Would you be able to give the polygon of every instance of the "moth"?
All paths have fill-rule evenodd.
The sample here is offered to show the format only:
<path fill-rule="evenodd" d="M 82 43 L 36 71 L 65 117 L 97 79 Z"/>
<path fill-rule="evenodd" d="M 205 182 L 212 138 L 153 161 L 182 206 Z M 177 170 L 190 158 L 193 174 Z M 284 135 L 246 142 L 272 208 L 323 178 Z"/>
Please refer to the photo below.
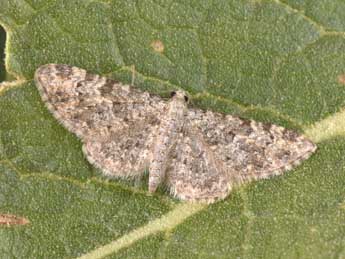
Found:
<path fill-rule="evenodd" d="M 105 174 L 112 177 L 131 178 L 141 177 L 145 171 L 149 170 L 148 192 L 155 192 L 160 185 L 164 184 L 172 195 L 182 200 L 212 203 L 226 197 L 235 186 L 251 181 L 282 174 L 310 156 L 316 149 L 316 145 L 297 132 L 276 125 L 258 122 L 224 114 L 192 108 L 188 108 L 188 95 L 182 90 L 171 92 L 171 98 L 167 100 L 134 87 L 99 75 L 89 73 L 84 69 L 62 64 L 47 64 L 38 68 L 35 74 L 35 80 L 42 99 L 58 121 L 82 140 L 84 153 L 89 162 L 99 168 Z"/>

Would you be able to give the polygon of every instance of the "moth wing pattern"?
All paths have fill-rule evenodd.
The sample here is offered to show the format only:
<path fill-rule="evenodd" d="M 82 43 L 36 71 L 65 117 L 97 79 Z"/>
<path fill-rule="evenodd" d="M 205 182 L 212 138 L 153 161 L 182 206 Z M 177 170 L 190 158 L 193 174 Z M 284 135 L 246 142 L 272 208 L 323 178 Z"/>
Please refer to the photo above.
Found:
<path fill-rule="evenodd" d="M 166 104 L 159 96 L 152 96 L 148 93 L 140 91 L 128 85 L 94 74 L 89 73 L 83 69 L 67 65 L 55 64 L 46 64 L 37 69 L 35 75 L 35 80 L 42 98 L 48 108 L 58 120 L 62 124 L 69 130 L 77 135 L 83 142 L 83 151 L 90 162 L 104 171 L 107 175 L 119 177 L 135 176 L 143 173 L 147 169 L 150 158 L 154 133 L 158 128 L 160 115 L 165 109 Z"/>
<path fill-rule="evenodd" d="M 258 122 L 237 117 L 208 111 L 207 112 L 197 109 L 189 109 L 188 118 L 191 122 L 193 127 L 201 134 L 209 149 L 230 175 L 230 185 L 239 184 L 253 180 L 267 178 L 275 175 L 279 175 L 286 171 L 291 169 L 309 157 L 316 149 L 316 145 L 300 134 L 294 131 L 272 124 Z"/>
<path fill-rule="evenodd" d="M 231 186 L 229 184 L 229 174 L 226 173 L 225 169 L 217 159 L 209 148 L 208 144 L 205 142 L 199 132 L 188 123 L 181 135 L 175 147 L 171 152 L 170 160 L 167 169 L 166 179 L 165 182 L 171 194 L 176 197 L 183 200 L 204 202 L 211 203 L 224 198 L 228 195 L 231 190 Z"/>
<path fill-rule="evenodd" d="M 200 201 L 211 203 L 226 197 L 235 185 L 280 174 L 291 169 L 306 159 L 316 150 L 316 146 L 301 134 L 276 125 L 258 122 L 220 113 L 187 108 L 188 99 L 183 91 L 177 91 L 169 102 L 148 93 L 105 77 L 89 73 L 83 69 L 63 64 L 48 64 L 36 69 L 35 80 L 43 101 L 59 122 L 80 138 L 83 144 L 83 151 L 89 161 L 109 176 L 122 177 L 136 177 L 142 175 L 148 168 L 153 169 L 150 173 L 149 185 L 155 179 L 165 178 L 165 182 L 173 195 L 183 200 Z"/>

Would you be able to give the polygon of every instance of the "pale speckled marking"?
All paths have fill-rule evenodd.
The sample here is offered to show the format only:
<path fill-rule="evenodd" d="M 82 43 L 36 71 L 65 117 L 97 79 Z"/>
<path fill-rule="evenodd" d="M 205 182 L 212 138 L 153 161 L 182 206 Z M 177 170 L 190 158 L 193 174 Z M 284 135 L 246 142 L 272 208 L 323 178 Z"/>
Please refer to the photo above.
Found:
<path fill-rule="evenodd" d="M 184 91 L 177 91 L 171 99 L 167 101 L 132 87 L 104 77 L 88 73 L 85 70 L 67 65 L 49 64 L 41 67 L 36 71 L 35 79 L 42 98 L 51 112 L 65 127 L 80 137 L 83 143 L 83 150 L 88 160 L 108 175 L 118 177 L 138 177 L 149 168 L 149 191 L 154 192 L 161 183 L 167 184 L 172 194 L 182 200 L 212 202 L 226 197 L 234 186 L 250 181 L 281 174 L 308 158 L 317 148 L 313 143 L 298 133 L 272 124 L 265 124 L 228 115 L 196 109 L 188 109 Z"/>
<path fill-rule="evenodd" d="M 83 150 L 90 163 L 94 164 L 109 176 L 129 177 L 143 174 L 149 166 L 153 140 L 160 123 L 160 118 L 166 109 L 166 104 L 159 97 L 153 96 L 145 92 L 141 92 L 129 86 L 101 76 L 90 74 L 82 69 L 65 65 L 48 64 L 39 68 L 36 72 L 35 79 L 42 98 L 51 112 L 66 128 L 75 133 L 84 143 Z"/>

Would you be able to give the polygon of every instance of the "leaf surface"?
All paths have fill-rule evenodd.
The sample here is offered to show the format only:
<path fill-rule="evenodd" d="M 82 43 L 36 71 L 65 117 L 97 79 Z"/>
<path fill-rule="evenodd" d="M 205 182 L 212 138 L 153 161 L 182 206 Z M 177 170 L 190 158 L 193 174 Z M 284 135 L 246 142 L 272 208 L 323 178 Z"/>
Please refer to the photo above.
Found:
<path fill-rule="evenodd" d="M 3 258 L 74 258 L 80 256 L 88 258 L 345 258 L 344 242 L 345 184 L 344 124 L 345 116 L 342 111 L 345 101 L 345 47 L 344 20 L 345 6 L 342 1 L 274 0 L 270 1 L 200 0 L 181 1 L 177 0 L 0 0 L 0 23 L 7 31 L 6 68 L 18 81 L 0 84 L 0 214 L 19 215 L 29 220 L 29 224 L 0 228 L 0 253 Z M 106 179 L 86 161 L 82 153 L 80 141 L 60 125 L 47 110 L 41 100 L 33 81 L 34 70 L 45 63 L 63 63 L 73 65 L 129 83 L 133 82 L 138 88 L 162 95 L 181 87 L 189 92 L 194 106 L 277 124 L 303 131 L 318 144 L 318 152 L 300 167 L 280 177 L 253 183 L 238 188 L 225 200 L 209 206 L 185 205 L 163 194 L 149 195 L 144 187 L 135 184 Z"/>

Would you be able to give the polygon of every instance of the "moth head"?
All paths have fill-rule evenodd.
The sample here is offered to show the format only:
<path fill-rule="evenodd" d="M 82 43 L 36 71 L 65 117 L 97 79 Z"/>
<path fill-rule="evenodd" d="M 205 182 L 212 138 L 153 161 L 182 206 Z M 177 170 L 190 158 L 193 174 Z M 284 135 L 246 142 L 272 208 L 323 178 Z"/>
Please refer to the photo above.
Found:
<path fill-rule="evenodd" d="M 176 90 L 178 91 L 172 91 L 170 94 L 171 98 L 174 99 L 178 100 L 182 100 L 187 103 L 188 103 L 189 99 L 189 98 L 185 92 L 181 90 Z"/>

